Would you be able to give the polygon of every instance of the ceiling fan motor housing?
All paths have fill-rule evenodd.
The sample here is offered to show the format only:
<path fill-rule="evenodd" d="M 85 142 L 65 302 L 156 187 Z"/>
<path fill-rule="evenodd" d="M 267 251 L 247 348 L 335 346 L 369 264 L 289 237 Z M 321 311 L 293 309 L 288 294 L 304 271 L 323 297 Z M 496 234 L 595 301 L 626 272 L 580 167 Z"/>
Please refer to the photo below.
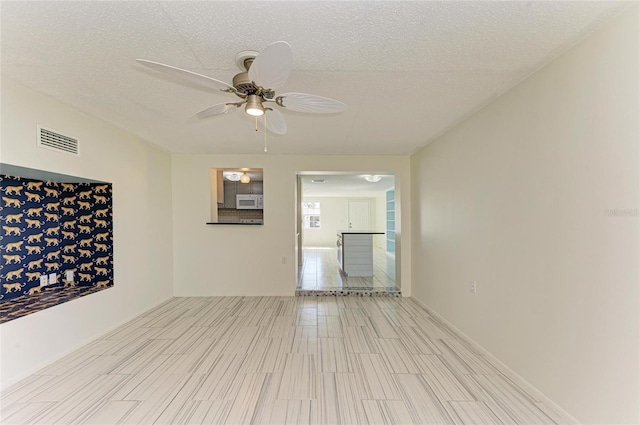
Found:
<path fill-rule="evenodd" d="M 252 83 L 248 76 L 248 72 L 243 72 L 234 76 L 232 83 L 238 92 L 246 94 L 253 94 L 257 91 L 257 87 Z"/>
<path fill-rule="evenodd" d="M 237 92 L 241 93 L 245 95 L 258 95 L 266 99 L 272 99 L 275 95 L 274 90 L 266 90 L 256 85 L 251 81 L 249 77 L 248 72 L 241 72 L 233 77 L 232 83 Z"/>

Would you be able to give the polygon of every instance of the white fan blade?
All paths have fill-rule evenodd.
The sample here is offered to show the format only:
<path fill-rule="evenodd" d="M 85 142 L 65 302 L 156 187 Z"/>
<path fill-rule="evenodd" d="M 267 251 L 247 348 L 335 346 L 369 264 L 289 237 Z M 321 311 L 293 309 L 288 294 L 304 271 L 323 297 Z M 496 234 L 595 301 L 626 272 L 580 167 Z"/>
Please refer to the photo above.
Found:
<path fill-rule="evenodd" d="M 186 70 L 163 64 L 151 61 L 140 59 L 136 59 L 138 63 L 168 75 L 180 78 L 208 89 L 227 91 L 236 91 L 233 87 L 221 81 Z"/>
<path fill-rule="evenodd" d="M 278 41 L 266 47 L 255 59 L 248 70 L 249 79 L 259 86 L 265 89 L 277 90 L 284 85 L 289 75 L 293 62 L 293 54 L 290 45 L 286 42 L 282 41 Z"/>
<path fill-rule="evenodd" d="M 332 99 L 314 95 L 302 93 L 286 93 L 277 97 L 278 104 L 288 109 L 293 111 L 313 113 L 336 113 L 345 111 L 347 109 L 347 105 L 339 101 Z"/>
<path fill-rule="evenodd" d="M 223 115 L 238 109 L 239 105 L 235 103 L 220 103 L 207 108 L 197 113 L 195 117 L 199 119 L 203 119 L 219 115 Z"/>
<path fill-rule="evenodd" d="M 287 125 L 284 117 L 281 112 L 275 109 L 268 109 L 265 111 L 266 115 L 266 126 L 268 130 L 275 134 L 282 135 L 286 133 L 287 129 Z M 262 124 L 264 123 L 264 119 L 265 118 L 261 117 L 257 120 Z"/>

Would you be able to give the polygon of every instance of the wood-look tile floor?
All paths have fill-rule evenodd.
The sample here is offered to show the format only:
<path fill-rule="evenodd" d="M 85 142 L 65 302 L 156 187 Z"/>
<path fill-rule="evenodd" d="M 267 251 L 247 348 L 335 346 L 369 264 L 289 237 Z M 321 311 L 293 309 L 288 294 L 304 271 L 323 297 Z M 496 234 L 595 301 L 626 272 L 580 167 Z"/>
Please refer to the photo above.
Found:
<path fill-rule="evenodd" d="M 373 257 L 374 275 L 370 277 L 348 277 L 341 273 L 337 258 L 337 248 L 323 248 L 305 247 L 303 251 L 304 258 L 297 290 L 333 290 L 338 289 L 342 290 L 359 289 L 396 289 L 395 274 L 395 256 L 375 247 Z"/>
<path fill-rule="evenodd" d="M 0 423 L 5 424 L 392 424 L 545 424 L 562 423 L 561 417 L 507 377 L 493 364 L 410 299 L 346 297 L 228 297 L 220 298 L 174 298 L 7 389 L 1 395 Z"/>

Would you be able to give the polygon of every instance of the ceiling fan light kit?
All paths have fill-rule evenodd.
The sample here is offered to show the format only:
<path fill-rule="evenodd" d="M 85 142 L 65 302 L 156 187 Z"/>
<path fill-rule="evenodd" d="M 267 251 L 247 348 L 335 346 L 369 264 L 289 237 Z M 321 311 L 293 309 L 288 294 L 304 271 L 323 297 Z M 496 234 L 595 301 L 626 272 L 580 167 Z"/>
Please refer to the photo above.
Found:
<path fill-rule="evenodd" d="M 337 100 L 305 93 L 286 93 L 276 96 L 275 91 L 281 88 L 286 83 L 293 63 L 293 55 L 290 45 L 282 40 L 269 45 L 260 53 L 250 50 L 241 51 L 236 55 L 235 63 L 243 71 L 234 76 L 232 85 L 212 78 L 168 65 L 137 58 L 138 63 L 158 71 L 209 90 L 213 89 L 238 96 L 241 100 L 237 102 L 226 102 L 211 106 L 195 114 L 196 118 L 203 119 L 226 114 L 237 110 L 245 104 L 245 113 L 253 117 L 265 116 L 264 125 L 267 131 L 283 136 L 287 130 L 286 120 L 277 108 L 265 107 L 264 102 L 271 102 L 285 110 L 307 113 L 338 113 L 347 110 L 347 105 Z"/>
<path fill-rule="evenodd" d="M 262 98 L 256 95 L 248 95 L 245 110 L 246 113 L 252 116 L 262 116 L 265 112 L 264 108 L 262 104 Z"/>

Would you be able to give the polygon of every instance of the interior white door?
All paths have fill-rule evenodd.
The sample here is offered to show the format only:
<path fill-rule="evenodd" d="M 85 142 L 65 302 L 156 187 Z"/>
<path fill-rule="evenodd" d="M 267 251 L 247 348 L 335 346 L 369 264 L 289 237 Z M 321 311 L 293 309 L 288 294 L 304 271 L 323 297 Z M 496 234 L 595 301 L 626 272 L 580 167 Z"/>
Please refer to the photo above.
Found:
<path fill-rule="evenodd" d="M 348 202 L 348 210 L 349 230 L 354 231 L 366 231 L 371 230 L 370 219 L 370 200 L 362 200 L 350 199 Z"/>

